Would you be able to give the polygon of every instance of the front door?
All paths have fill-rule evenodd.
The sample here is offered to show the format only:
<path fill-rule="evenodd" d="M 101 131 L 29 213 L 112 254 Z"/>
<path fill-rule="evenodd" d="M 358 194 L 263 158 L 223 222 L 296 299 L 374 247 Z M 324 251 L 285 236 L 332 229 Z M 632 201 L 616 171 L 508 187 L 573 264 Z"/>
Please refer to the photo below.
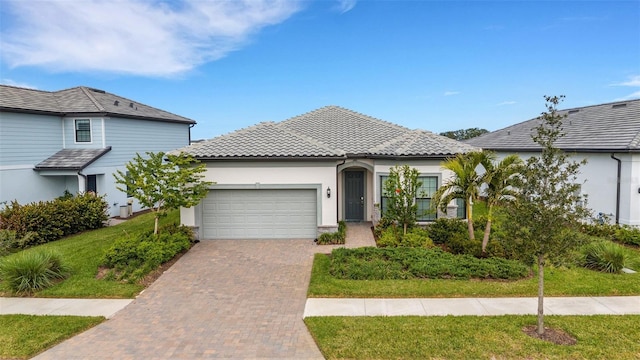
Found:
<path fill-rule="evenodd" d="M 345 221 L 364 221 L 364 171 L 345 171 L 344 175 L 345 177 Z"/>

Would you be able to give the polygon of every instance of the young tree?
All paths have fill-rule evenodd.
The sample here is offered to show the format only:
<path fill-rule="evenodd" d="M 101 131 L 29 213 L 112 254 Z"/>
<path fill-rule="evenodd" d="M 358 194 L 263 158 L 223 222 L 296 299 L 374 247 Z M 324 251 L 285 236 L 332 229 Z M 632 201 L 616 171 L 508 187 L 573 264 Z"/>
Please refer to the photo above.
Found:
<path fill-rule="evenodd" d="M 463 154 L 459 154 L 455 157 L 447 160 L 443 162 L 442 167 L 453 172 L 454 176 L 439 188 L 434 195 L 433 199 L 432 206 L 436 207 L 440 207 L 442 211 L 446 211 L 448 204 L 454 199 L 460 198 L 465 200 L 469 238 L 475 240 L 472 211 L 472 203 L 478 198 L 481 186 L 484 180 L 483 175 L 478 172 L 478 167 L 483 163 L 490 161 L 488 153 L 477 151 Z"/>
<path fill-rule="evenodd" d="M 158 234 L 158 222 L 160 217 L 165 215 L 168 210 L 197 205 L 206 195 L 211 182 L 203 181 L 203 174 L 206 170 L 204 164 L 194 165 L 197 161 L 193 157 L 182 154 L 178 155 L 166 154 L 162 152 L 155 153 L 147 152 L 148 158 L 144 158 L 138 153 L 133 160 L 126 164 L 126 173 L 118 170 L 114 175 L 118 190 L 131 194 L 144 206 L 155 212 L 154 234 Z"/>
<path fill-rule="evenodd" d="M 488 213 L 487 214 L 487 220 L 482 243 L 482 253 L 485 254 L 490 235 L 492 222 L 494 218 L 493 211 L 495 206 L 516 200 L 520 177 L 520 173 L 523 169 L 523 161 L 516 155 L 509 155 L 496 164 L 494 154 L 489 154 L 482 164 L 485 169 L 485 172 L 483 181 L 486 186 L 484 193 L 486 200 Z"/>
<path fill-rule="evenodd" d="M 515 241 L 520 241 L 526 254 L 534 257 L 538 267 L 538 303 L 537 334 L 544 335 L 544 313 L 543 309 L 544 293 L 544 269 L 546 260 L 553 256 L 561 256 L 578 245 L 576 236 L 566 236 L 566 231 L 577 227 L 590 214 L 584 206 L 586 199 L 580 193 L 580 184 L 576 183 L 579 169 L 586 161 L 576 162 L 569 159 L 567 154 L 554 146 L 555 142 L 564 135 L 561 122 L 565 118 L 557 113 L 557 106 L 564 96 L 556 97 L 545 96 L 547 111 L 543 112 L 540 118 L 541 122 L 532 138 L 542 149 L 541 155 L 528 158 L 521 177 L 522 181 L 515 201 L 508 205 L 507 220 L 503 226 Z"/>
<path fill-rule="evenodd" d="M 404 234 L 407 234 L 407 228 L 414 225 L 417 220 L 417 205 L 415 200 L 418 188 L 423 184 L 418 180 L 419 176 L 418 170 L 407 165 L 395 166 L 391 168 L 389 176 L 384 185 L 385 192 L 389 195 L 389 199 L 384 216 L 403 225 Z"/>

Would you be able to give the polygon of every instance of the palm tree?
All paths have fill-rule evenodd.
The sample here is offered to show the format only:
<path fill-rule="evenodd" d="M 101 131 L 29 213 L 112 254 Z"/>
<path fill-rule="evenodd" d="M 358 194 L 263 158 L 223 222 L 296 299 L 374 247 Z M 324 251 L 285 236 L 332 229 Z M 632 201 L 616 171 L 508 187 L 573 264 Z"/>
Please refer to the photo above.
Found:
<path fill-rule="evenodd" d="M 514 201 L 520 174 L 524 163 L 517 155 L 509 155 L 496 164 L 493 160 L 496 156 L 490 152 L 482 163 L 482 165 L 485 169 L 484 180 L 486 187 L 483 192 L 486 197 L 487 209 L 487 220 L 482 243 L 482 253 L 485 254 L 491 230 L 491 226 L 493 219 L 493 207 L 509 201 Z"/>
<path fill-rule="evenodd" d="M 477 168 L 482 164 L 491 162 L 491 153 L 477 151 L 458 155 L 443 162 L 442 167 L 453 172 L 455 176 L 450 179 L 438 189 L 434 195 L 434 207 L 440 207 L 441 211 L 446 211 L 448 204 L 454 199 L 460 198 L 465 200 L 469 237 L 473 241 L 475 238 L 472 217 L 472 204 L 479 196 L 481 186 L 484 181 L 484 175 L 478 173 Z"/>

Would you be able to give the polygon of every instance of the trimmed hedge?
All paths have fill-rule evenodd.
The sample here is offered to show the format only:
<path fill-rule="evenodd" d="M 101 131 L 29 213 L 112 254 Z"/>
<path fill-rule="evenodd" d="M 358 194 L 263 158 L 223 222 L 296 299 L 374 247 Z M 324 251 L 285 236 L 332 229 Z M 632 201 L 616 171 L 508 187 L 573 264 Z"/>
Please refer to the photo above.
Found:
<path fill-rule="evenodd" d="M 108 205 L 103 197 L 87 193 L 71 197 L 62 197 L 49 201 L 36 202 L 24 205 L 20 205 L 17 201 L 13 201 L 0 212 L 0 228 L 15 231 L 17 237 L 22 238 L 31 232 L 36 233 L 29 240 L 22 243 L 22 248 L 54 241 L 66 236 L 88 230 L 103 227 L 105 222 L 108 218 L 106 211 Z"/>
<path fill-rule="evenodd" d="M 640 228 L 632 227 L 626 225 L 604 224 L 584 224 L 581 229 L 583 233 L 594 236 L 600 237 L 621 243 L 627 245 L 640 246 Z"/>
<path fill-rule="evenodd" d="M 391 248 L 369 248 L 348 249 L 342 248 L 332 250 L 330 257 L 330 274 L 336 278 L 358 280 L 421 279 L 433 278 L 456 279 L 519 279 L 528 276 L 530 271 L 527 266 L 518 261 L 495 258 L 479 259 L 469 255 L 454 255 L 437 248 L 428 249 L 403 247 Z"/>
<path fill-rule="evenodd" d="M 330 233 L 322 233 L 319 237 L 317 243 L 319 245 L 328 245 L 341 244 L 345 244 L 346 238 L 346 223 L 343 221 L 339 221 L 338 226 L 338 231 Z"/>

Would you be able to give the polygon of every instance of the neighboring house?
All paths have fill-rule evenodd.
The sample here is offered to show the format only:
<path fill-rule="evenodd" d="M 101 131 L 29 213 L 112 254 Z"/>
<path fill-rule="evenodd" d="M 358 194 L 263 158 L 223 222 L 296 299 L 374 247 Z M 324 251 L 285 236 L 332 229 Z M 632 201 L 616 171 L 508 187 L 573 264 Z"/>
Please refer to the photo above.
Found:
<path fill-rule="evenodd" d="M 579 180 L 582 193 L 588 195 L 588 207 L 592 209 L 595 216 L 604 215 L 612 222 L 640 227 L 640 100 L 625 101 L 563 110 L 558 113 L 567 116 L 563 121 L 563 131 L 565 135 L 556 142 L 555 146 L 571 154 L 572 158 L 577 161 L 585 159 L 589 162 L 581 167 Z M 469 144 L 497 152 L 499 157 L 515 153 L 524 158 L 539 154 L 540 148 L 531 138 L 535 127 L 539 125 L 541 120 L 536 118 L 465 141 Z"/>
<path fill-rule="evenodd" d="M 51 92 L 0 85 L 0 204 L 16 200 L 21 204 L 52 199 L 63 195 L 66 190 L 73 194 L 86 191 L 91 191 L 106 196 L 111 216 L 119 215 L 120 206 L 126 206 L 129 199 L 126 194 L 116 189 L 113 174 L 117 168 L 125 172 L 125 164 L 138 153 L 168 151 L 188 145 L 190 140 L 190 128 L 196 123 L 192 120 L 176 115 L 100 90 L 84 87 L 79 87 Z M 134 203 L 134 211 L 139 209 L 138 203 Z"/>
<path fill-rule="evenodd" d="M 328 106 L 278 123 L 265 122 L 178 150 L 192 155 L 207 165 L 206 179 L 215 182 L 206 198 L 195 208 L 181 209 L 182 223 L 199 229 L 199 237 L 206 239 L 300 238 L 316 238 L 319 233 L 336 230 L 338 221 L 371 221 L 385 206 L 385 196 L 382 185 L 392 166 L 406 164 L 419 170 L 423 184 L 417 202 L 420 209 L 429 209 L 431 196 L 440 185 L 452 175 L 441 168 L 441 161 L 458 153 L 479 150 L 472 146 L 422 130 L 413 130 L 335 106 Z M 444 214 L 426 214 L 418 219 L 424 223 Z M 459 215 L 453 210 L 452 216 Z"/>

